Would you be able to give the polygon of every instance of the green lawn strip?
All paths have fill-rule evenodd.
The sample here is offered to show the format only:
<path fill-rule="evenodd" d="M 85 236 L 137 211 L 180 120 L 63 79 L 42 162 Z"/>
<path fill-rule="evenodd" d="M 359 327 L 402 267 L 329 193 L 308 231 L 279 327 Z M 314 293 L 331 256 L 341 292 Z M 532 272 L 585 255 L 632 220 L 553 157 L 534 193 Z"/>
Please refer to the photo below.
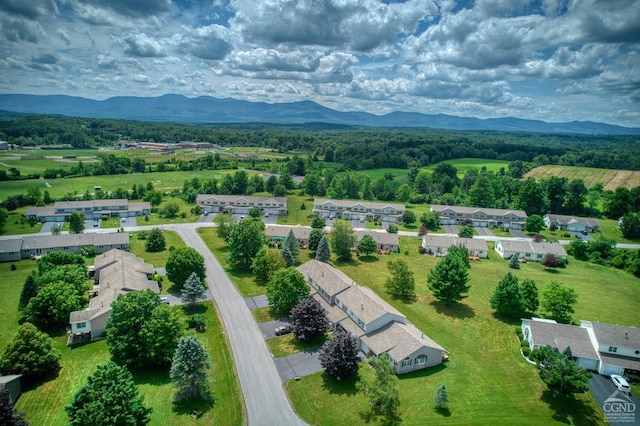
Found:
<path fill-rule="evenodd" d="M 313 198 L 303 195 L 303 196 L 292 193 L 287 195 L 287 206 L 288 214 L 285 216 L 278 216 L 277 221 L 278 224 L 287 225 L 301 225 L 310 226 L 313 207 Z M 304 204 L 305 208 L 301 209 Z"/>
<path fill-rule="evenodd" d="M 243 297 L 250 297 L 266 294 L 266 287 L 256 282 L 250 270 L 240 270 L 231 267 L 227 261 L 228 248 L 225 242 L 217 234 L 215 228 L 199 228 L 197 231 L 209 249 L 215 256 L 232 281 Z"/>
<path fill-rule="evenodd" d="M 17 209 L 14 211 L 8 212 L 8 216 L 1 234 L 0 235 L 10 235 L 29 234 L 36 233 L 40 232 L 42 225 L 41 223 L 35 223 L 33 227 L 27 222 L 22 223 L 23 217 L 28 207 L 25 206 Z"/>
<path fill-rule="evenodd" d="M 380 179 L 385 177 L 385 175 L 390 174 L 397 180 L 405 180 L 409 170 L 408 169 L 386 168 L 379 168 L 377 169 L 371 169 L 358 171 L 358 173 L 369 177 L 372 183 Z"/>
<path fill-rule="evenodd" d="M 295 354 L 301 352 L 311 351 L 319 348 L 323 345 L 327 338 L 327 336 L 325 336 L 312 342 L 303 342 L 296 340 L 294 334 L 286 334 L 288 335 L 279 336 L 267 340 L 267 344 L 273 356 L 277 358 Z"/>
<path fill-rule="evenodd" d="M 155 267 L 165 267 L 168 258 L 170 253 L 170 247 L 180 248 L 185 247 L 185 243 L 175 231 L 163 230 L 166 243 L 166 249 L 160 252 L 146 252 L 146 240 L 141 240 L 138 238 L 139 232 L 132 233 L 132 237 L 130 239 L 130 247 L 129 251 L 141 258 L 147 263 L 151 264 Z M 161 294 L 176 293 L 180 291 L 175 288 L 175 285 L 164 275 L 160 284 Z"/>
<path fill-rule="evenodd" d="M 13 337 L 18 328 L 21 315 L 18 310 L 18 305 L 24 282 L 26 278 L 32 271 L 37 269 L 36 262 L 31 260 L 22 260 L 14 262 L 4 262 L 0 263 L 0 275 L 2 278 L 0 281 L 0 290 L 2 293 L 0 300 L 0 351 L 3 351 L 7 344 Z M 16 270 L 11 271 L 11 265 L 16 265 Z"/>
<path fill-rule="evenodd" d="M 275 311 L 270 307 L 259 308 L 252 310 L 252 314 L 256 322 L 266 322 L 278 320 L 286 317 L 286 314 L 281 314 Z"/>
<path fill-rule="evenodd" d="M 419 238 L 401 236 L 400 243 L 404 254 L 380 257 L 378 261 L 361 262 L 358 258 L 336 264 L 358 283 L 369 287 L 403 313 L 420 329 L 450 352 L 450 360 L 442 366 L 400 376 L 401 409 L 403 420 L 408 424 L 428 423 L 433 424 L 455 423 L 462 424 L 549 424 L 566 422 L 572 424 L 605 424 L 600 410 L 591 394 L 578 395 L 574 401 L 550 396 L 534 368 L 522 359 L 514 330 L 520 321 L 506 321 L 493 315 L 489 300 L 499 280 L 508 272 L 514 273 L 521 279 L 530 278 L 535 280 L 540 290 L 552 280 L 558 280 L 576 289 L 579 296 L 574 321 L 585 319 L 633 326 L 637 320 L 636 308 L 640 299 L 636 278 L 624 272 L 571 259 L 568 268 L 551 271 L 535 262 L 524 263 L 519 270 L 508 269 L 508 262 L 491 251 L 488 259 L 472 263 L 470 274 L 471 289 L 468 298 L 449 307 L 436 301 L 427 287 L 427 273 L 437 262 L 436 258 L 418 254 Z M 307 422 L 319 421 L 324 424 L 362 423 L 353 413 L 367 403 L 354 391 L 337 390 L 320 373 L 285 384 L 295 408 Z M 384 282 L 389 275 L 386 266 L 386 259 L 400 258 L 408 262 L 416 280 L 417 301 L 410 303 L 394 300 L 384 290 Z M 451 401 L 451 417 L 443 417 L 433 409 L 432 395 L 442 382 L 447 385 Z M 614 313 L 610 308 L 611 302 L 618 306 Z"/>
<path fill-rule="evenodd" d="M 145 404 L 153 408 L 151 425 L 192 425 L 204 423 L 210 424 L 242 425 L 244 410 L 239 383 L 236 377 L 234 365 L 227 339 L 217 314 L 211 303 L 207 301 L 205 314 L 207 321 L 207 331 L 198 335 L 209 352 L 212 362 L 210 373 L 210 389 L 215 401 L 212 405 L 199 402 L 178 407 L 172 405 L 173 387 L 169 379 L 168 367 L 134 372 L 134 379 L 144 397 Z M 106 340 L 99 341 L 72 348 L 66 346 L 67 339 L 65 335 L 54 338 L 55 345 L 62 353 L 61 363 L 62 368 L 57 378 L 25 391 L 18 401 L 17 408 L 26 414 L 27 420 L 33 425 L 65 425 L 68 421 L 64 408 L 70 401 L 73 395 L 86 381 L 87 377 L 95 371 L 95 367 L 109 358 Z M 197 419 L 190 414 L 195 408 L 203 415 Z"/>
<path fill-rule="evenodd" d="M 454 166 L 458 171 L 458 176 L 463 176 L 466 171 L 471 170 L 475 170 L 480 171 L 484 165 L 487 169 L 487 171 L 491 171 L 496 173 L 500 171 L 501 168 L 507 169 L 510 161 L 504 160 L 469 158 L 460 158 L 458 159 L 448 160 L 428 166 L 428 169 L 435 170 L 439 164 L 449 164 Z"/>

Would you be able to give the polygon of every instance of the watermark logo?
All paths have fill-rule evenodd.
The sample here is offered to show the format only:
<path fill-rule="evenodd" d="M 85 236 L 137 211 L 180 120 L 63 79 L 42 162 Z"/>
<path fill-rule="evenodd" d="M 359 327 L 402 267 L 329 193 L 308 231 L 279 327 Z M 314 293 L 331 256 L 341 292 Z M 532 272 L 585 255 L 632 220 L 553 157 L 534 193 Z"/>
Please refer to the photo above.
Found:
<path fill-rule="evenodd" d="M 603 403 L 603 406 L 602 406 L 605 418 L 610 422 L 623 423 L 634 423 L 636 416 L 636 404 L 624 393 L 617 390 Z"/>

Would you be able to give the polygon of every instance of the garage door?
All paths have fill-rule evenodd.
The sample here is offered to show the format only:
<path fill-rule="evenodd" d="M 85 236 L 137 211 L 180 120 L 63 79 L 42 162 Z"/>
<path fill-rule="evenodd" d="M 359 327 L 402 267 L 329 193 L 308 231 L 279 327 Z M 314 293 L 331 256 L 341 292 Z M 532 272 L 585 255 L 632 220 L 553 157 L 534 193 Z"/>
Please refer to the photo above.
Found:
<path fill-rule="evenodd" d="M 578 358 L 578 365 L 581 367 L 586 368 L 584 369 L 595 371 L 597 362 L 596 360 L 580 358 Z"/>
<path fill-rule="evenodd" d="M 618 375 L 622 374 L 622 368 L 620 367 L 606 364 L 604 365 L 603 366 L 603 370 L 601 374 L 608 376 L 614 374 L 618 374 Z"/>

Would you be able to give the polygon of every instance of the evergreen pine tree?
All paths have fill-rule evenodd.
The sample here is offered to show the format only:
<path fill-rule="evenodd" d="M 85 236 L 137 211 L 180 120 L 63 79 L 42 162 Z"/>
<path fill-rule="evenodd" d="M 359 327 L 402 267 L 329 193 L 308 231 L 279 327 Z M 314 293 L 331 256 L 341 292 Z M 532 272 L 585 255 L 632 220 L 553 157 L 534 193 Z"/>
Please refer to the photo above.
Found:
<path fill-rule="evenodd" d="M 211 367 L 211 362 L 208 354 L 198 338 L 194 334 L 180 338 L 172 363 L 170 371 L 170 377 L 177 389 L 174 397 L 176 401 L 188 400 L 199 397 L 206 400 L 211 398 L 208 392 L 208 377 L 207 372 Z"/>
<path fill-rule="evenodd" d="M 434 395 L 434 399 L 435 405 L 437 409 L 447 409 L 448 403 L 449 403 L 448 392 L 444 384 L 440 385 L 442 386 L 439 386 Z"/>
<path fill-rule="evenodd" d="M 513 269 L 519 269 L 520 267 L 519 260 L 516 254 L 513 254 L 510 259 L 509 263 L 509 267 Z"/>
<path fill-rule="evenodd" d="M 284 259 L 287 267 L 295 266 L 296 263 L 295 258 L 292 252 L 291 251 L 290 246 L 286 244 L 283 244 L 281 251 L 282 256 Z"/>
<path fill-rule="evenodd" d="M 323 235 L 318 245 L 315 259 L 328 264 L 331 257 L 331 253 L 327 237 Z"/>
<path fill-rule="evenodd" d="M 205 295 L 206 289 L 205 285 L 202 282 L 197 274 L 194 271 L 188 278 L 185 282 L 181 291 L 181 301 L 189 307 L 191 307 L 196 304 L 198 299 L 203 297 Z"/>
<path fill-rule="evenodd" d="M 538 288 L 537 287 L 534 280 L 530 279 L 524 279 L 521 285 L 521 291 L 523 303 L 523 307 L 526 312 L 532 313 L 536 312 L 539 306 Z"/>
<path fill-rule="evenodd" d="M 37 296 L 38 291 L 38 287 L 36 283 L 33 275 L 29 275 L 25 280 L 20 296 L 19 303 L 19 310 L 23 310 L 27 306 L 29 302 L 33 297 Z"/>
<path fill-rule="evenodd" d="M 501 279 L 491 298 L 491 306 L 498 314 L 513 317 L 520 317 L 524 311 L 522 293 L 521 295 L 520 286 L 518 282 L 518 278 L 509 272 Z"/>

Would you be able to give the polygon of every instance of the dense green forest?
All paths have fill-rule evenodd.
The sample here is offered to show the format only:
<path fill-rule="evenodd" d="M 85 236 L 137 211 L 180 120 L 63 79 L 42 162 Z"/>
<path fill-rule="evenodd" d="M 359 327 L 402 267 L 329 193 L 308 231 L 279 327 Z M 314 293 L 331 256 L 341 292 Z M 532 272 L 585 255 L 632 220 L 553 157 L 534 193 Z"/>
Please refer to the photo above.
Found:
<path fill-rule="evenodd" d="M 638 136 L 626 136 L 455 131 L 428 129 L 379 129 L 329 125 L 319 123 L 299 126 L 283 126 L 256 124 L 230 125 L 192 125 L 29 115 L 25 116 L 6 116 L 0 122 L 0 139 L 22 146 L 70 144 L 74 148 L 109 146 L 122 139 L 174 143 L 182 141 L 211 142 L 226 146 L 266 147 L 285 153 L 303 152 L 333 162 L 341 163 L 353 171 L 387 167 L 408 168 L 412 165 L 425 166 L 456 158 L 480 158 L 512 161 L 517 160 L 543 165 L 553 164 L 615 169 L 640 170 L 640 145 Z"/>

